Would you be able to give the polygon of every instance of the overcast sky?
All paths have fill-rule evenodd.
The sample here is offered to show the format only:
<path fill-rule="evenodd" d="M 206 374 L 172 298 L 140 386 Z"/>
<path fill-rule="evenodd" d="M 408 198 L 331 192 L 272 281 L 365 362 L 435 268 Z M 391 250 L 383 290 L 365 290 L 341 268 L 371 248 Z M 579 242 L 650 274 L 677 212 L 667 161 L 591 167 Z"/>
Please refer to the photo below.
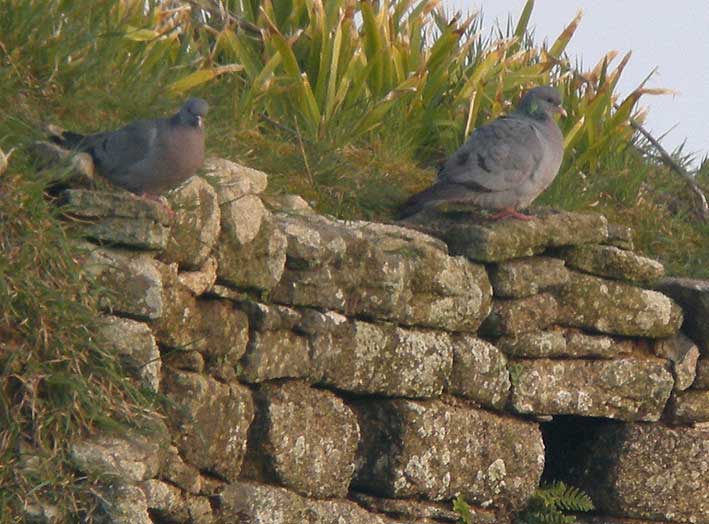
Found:
<path fill-rule="evenodd" d="M 685 152 L 698 152 L 700 157 L 709 154 L 709 126 L 706 121 L 709 117 L 709 0 L 585 0 L 537 0 L 530 23 L 535 32 L 538 41 L 555 39 L 579 9 L 583 9 L 583 18 L 567 49 L 569 56 L 582 58 L 585 67 L 594 66 L 607 51 L 614 49 L 624 53 L 632 50 L 633 55 L 621 78 L 618 91 L 625 96 L 657 66 L 658 72 L 646 86 L 667 88 L 677 91 L 677 95 L 649 96 L 643 98 L 643 104 L 651 109 L 646 126 L 657 136 L 675 127 L 662 142 L 670 151 L 686 139 Z M 516 21 L 526 0 L 443 0 L 444 7 L 449 11 L 461 10 L 465 13 L 482 10 L 486 29 L 498 18 L 504 25 L 510 12 Z"/>

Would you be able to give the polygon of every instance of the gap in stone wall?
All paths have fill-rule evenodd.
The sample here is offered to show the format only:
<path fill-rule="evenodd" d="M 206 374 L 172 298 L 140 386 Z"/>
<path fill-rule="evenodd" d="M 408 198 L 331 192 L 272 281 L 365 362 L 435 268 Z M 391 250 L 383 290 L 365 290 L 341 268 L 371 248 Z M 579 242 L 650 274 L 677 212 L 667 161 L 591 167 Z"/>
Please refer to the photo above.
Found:
<path fill-rule="evenodd" d="M 587 458 L 592 451 L 599 432 L 603 429 L 611 425 L 621 424 L 621 422 L 605 418 L 556 415 L 551 421 L 540 424 L 545 448 L 545 465 L 542 475 L 541 482 L 545 484 L 560 480 L 570 485 L 575 485 L 574 479 L 579 478 L 583 464 L 587 464 Z"/>

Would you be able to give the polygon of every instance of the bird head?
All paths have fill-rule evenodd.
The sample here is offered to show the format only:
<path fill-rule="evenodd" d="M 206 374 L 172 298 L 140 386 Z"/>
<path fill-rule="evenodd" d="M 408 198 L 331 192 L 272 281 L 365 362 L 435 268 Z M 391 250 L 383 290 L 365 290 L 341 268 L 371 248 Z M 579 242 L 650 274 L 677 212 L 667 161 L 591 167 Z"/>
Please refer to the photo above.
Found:
<path fill-rule="evenodd" d="M 177 122 L 181 125 L 203 128 L 204 124 L 204 118 L 208 111 L 208 104 L 205 100 L 198 98 L 192 98 L 185 102 L 176 116 Z"/>
<path fill-rule="evenodd" d="M 533 118 L 541 119 L 548 118 L 557 113 L 566 116 L 566 112 L 561 105 L 561 98 L 559 92 L 555 88 L 548 86 L 542 86 L 529 89 L 521 99 L 518 111 Z"/>

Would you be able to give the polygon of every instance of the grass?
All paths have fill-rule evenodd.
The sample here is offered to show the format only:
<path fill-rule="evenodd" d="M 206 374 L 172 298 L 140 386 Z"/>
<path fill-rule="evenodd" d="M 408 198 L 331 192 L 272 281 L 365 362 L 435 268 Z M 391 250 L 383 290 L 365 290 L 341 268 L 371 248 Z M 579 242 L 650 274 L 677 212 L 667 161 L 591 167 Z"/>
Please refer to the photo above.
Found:
<path fill-rule="evenodd" d="M 604 58 L 580 80 L 562 54 L 579 21 L 573 19 L 546 50 L 535 46 L 526 26 L 534 2 L 528 2 L 517 23 L 500 31 L 501 41 L 484 35 L 476 19 L 447 23 L 428 0 L 370 3 L 360 32 L 339 0 L 323 3 L 329 8 L 319 13 L 316 2 L 263 2 L 264 12 L 250 9 L 259 2 L 224 2 L 242 17 L 240 24 L 211 17 L 209 27 L 185 11 L 165 12 L 157 4 L 114 0 L 0 0 L 0 144 L 5 153 L 15 147 L 7 173 L 0 175 L 0 463 L 1 523 L 20 522 L 23 504 L 38 497 L 74 513 L 92 513 L 91 480 L 77 479 L 66 457 L 71 442 L 96 428 L 128 427 L 151 409 L 150 399 L 127 382 L 115 358 L 95 339 L 97 289 L 82 271 L 80 254 L 44 192 L 46 180 L 34 169 L 22 146 L 41 136 L 41 126 L 48 121 L 81 131 L 109 128 L 127 120 L 172 112 L 188 94 L 209 99 L 208 150 L 270 173 L 269 192 L 302 194 L 318 211 L 347 219 L 390 220 L 406 197 L 431 183 L 438 163 L 476 126 L 506 111 L 525 85 L 553 82 L 563 90 L 570 119 L 562 124 L 569 143 L 562 173 L 539 203 L 564 209 L 601 212 L 634 228 L 637 249 L 664 262 L 671 274 L 709 278 L 709 229 L 692 216 L 684 183 L 666 169 L 636 152 L 626 117 L 636 113 L 642 88 L 623 102 L 612 95 L 625 61 L 612 68 Z M 339 53 L 325 44 L 341 33 Z M 709 166 L 698 177 L 707 189 Z M 612 109 L 613 101 L 621 103 L 621 112 Z"/>

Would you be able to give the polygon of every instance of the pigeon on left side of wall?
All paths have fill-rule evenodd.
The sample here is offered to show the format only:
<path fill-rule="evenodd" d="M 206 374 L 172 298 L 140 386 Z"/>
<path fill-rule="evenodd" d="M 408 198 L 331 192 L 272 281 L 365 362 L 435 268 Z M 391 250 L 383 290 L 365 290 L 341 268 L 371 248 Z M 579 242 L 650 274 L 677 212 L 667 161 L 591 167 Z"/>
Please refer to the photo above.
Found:
<path fill-rule="evenodd" d="M 191 98 L 184 103 L 178 112 L 171 117 L 151 120 L 137 120 L 117 130 L 84 135 L 69 131 L 63 131 L 50 138 L 53 142 L 63 147 L 88 153 L 92 158 L 99 173 L 115 185 L 136 194 L 154 199 L 163 193 L 177 186 L 195 174 L 203 164 L 205 148 L 204 119 L 208 111 L 208 102 L 199 98 Z"/>

